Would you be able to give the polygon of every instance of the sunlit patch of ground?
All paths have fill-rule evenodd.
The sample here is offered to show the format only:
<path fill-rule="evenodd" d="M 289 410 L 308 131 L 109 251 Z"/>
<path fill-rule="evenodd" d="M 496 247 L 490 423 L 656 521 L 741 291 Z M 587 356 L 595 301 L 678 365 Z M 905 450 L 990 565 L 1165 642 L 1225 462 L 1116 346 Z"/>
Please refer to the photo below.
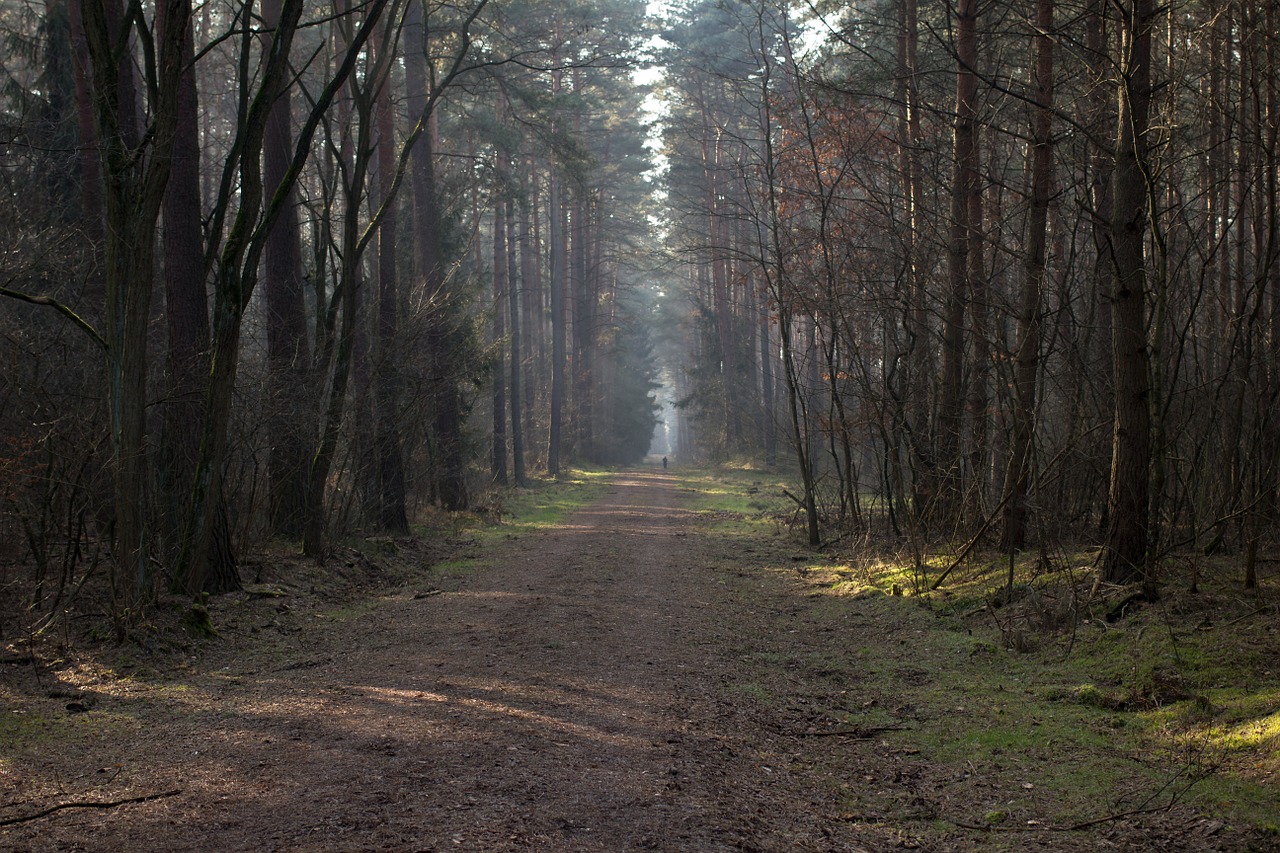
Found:
<path fill-rule="evenodd" d="M 1280 685 L 1276 682 L 1274 621 L 1225 586 L 1108 616 L 1124 590 L 1091 590 L 1087 553 L 1020 557 L 1009 585 L 1005 560 L 974 555 L 956 566 L 939 590 L 929 588 L 955 559 L 849 537 L 820 552 L 805 547 L 783 480 L 756 470 L 650 469 L 513 491 L 510 500 L 547 503 L 506 514 L 495 501 L 482 529 L 453 529 L 454 548 L 427 553 L 414 539 L 352 540 L 324 568 L 280 554 L 257 566 L 252 592 L 210 602 L 219 638 L 180 640 L 161 624 L 124 646 L 68 651 L 38 674 L 13 666 L 0 672 L 0 700 L 26 712 L 0 719 L 0 820 L 53 803 L 162 798 L 19 824 L 0 838 L 15 850 L 46 849 L 49 838 L 99 849 L 169 849 L 174 838 L 216 849 L 422 849 L 613 851 L 631 849 L 884 850 L 900 846 L 939 850 L 1265 850 L 1271 841 Z"/>

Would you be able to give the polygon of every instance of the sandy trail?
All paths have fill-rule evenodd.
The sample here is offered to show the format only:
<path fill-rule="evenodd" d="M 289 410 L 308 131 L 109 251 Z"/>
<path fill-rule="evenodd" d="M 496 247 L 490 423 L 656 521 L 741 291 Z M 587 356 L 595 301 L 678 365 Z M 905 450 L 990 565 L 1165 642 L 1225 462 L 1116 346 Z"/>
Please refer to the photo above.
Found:
<path fill-rule="evenodd" d="M 20 850 L 402 850 L 410 851 L 858 850 L 850 826 L 838 818 L 832 788 L 780 731 L 786 722 L 743 711 L 732 697 L 745 683 L 739 647 L 766 627 L 738 583 L 724 582 L 733 542 L 701 530 L 696 515 L 680 507 L 678 479 L 658 470 L 618 475 L 606 496 L 552 531 L 522 536 L 485 555 L 485 566 L 440 595 L 396 595 L 363 612 L 320 619 L 294 634 L 283 658 L 269 666 L 249 652 L 183 678 L 181 689 L 141 685 L 109 695 L 85 721 L 99 728 L 84 739 L 80 755 L 51 757 L 44 768 L 6 767 L 5 795 L 30 793 L 28 768 L 73 800 L 105 800 L 178 790 L 176 795 L 109 809 L 78 809 L 0 830 L 0 846 Z M 116 781 L 97 794 L 85 789 L 106 774 Z"/>

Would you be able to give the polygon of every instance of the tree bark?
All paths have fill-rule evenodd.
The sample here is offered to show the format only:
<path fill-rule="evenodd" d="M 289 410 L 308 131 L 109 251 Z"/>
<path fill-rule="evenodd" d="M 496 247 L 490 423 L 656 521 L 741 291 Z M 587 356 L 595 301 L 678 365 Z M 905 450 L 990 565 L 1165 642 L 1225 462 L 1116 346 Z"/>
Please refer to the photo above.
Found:
<path fill-rule="evenodd" d="M 80 210 L 82 223 L 89 241 L 98 246 L 103 239 L 103 213 L 102 176 L 97 152 L 99 146 L 95 120 L 91 62 L 85 32 L 82 12 L 86 0 L 68 0 L 70 17 L 79 151 Z"/>
<path fill-rule="evenodd" d="M 549 297 L 551 316 L 552 354 L 552 376 L 550 398 L 548 453 L 548 475 L 558 478 L 561 468 L 566 370 L 565 286 L 567 241 L 565 232 L 563 202 L 558 168 L 553 162 L 548 191 L 548 241 L 550 245 L 550 270 Z M 561 70 L 552 71 L 552 96 L 557 97 L 561 90 Z M 553 133 L 556 126 L 553 119 Z"/>
<path fill-rule="evenodd" d="M 1032 91 L 1035 101 L 1031 120 L 1032 152 L 1030 202 L 1027 231 L 1026 266 L 1019 319 L 1020 335 L 1016 358 L 1015 393 L 1010 458 L 1004 489 L 1003 547 L 1010 550 L 1022 549 L 1027 541 L 1028 512 L 1026 499 L 1031 476 L 1033 443 L 1036 415 L 1037 381 L 1042 333 L 1041 294 L 1045 271 L 1048 210 L 1053 179 L 1053 121 L 1054 78 L 1053 33 L 1054 0 L 1036 0 L 1032 64 Z"/>
<path fill-rule="evenodd" d="M 963 488 L 961 449 L 963 422 L 964 319 L 973 283 L 970 279 L 970 231 L 978 224 L 971 222 L 971 198 L 977 183 L 976 108 L 977 0 L 959 0 L 956 8 L 957 26 L 957 62 L 954 137 L 954 172 L 951 194 L 950 242 L 948 248 L 949 287 L 943 319 L 944 329 L 942 375 L 939 404 L 939 462 L 942 467 L 936 517 L 945 524 L 951 525 L 957 520 Z"/>
<path fill-rule="evenodd" d="M 506 411 L 506 381 L 504 344 L 506 333 L 507 264 L 505 206 L 503 199 L 499 198 L 495 202 L 493 213 L 492 240 L 492 310 L 491 343 L 494 353 L 492 408 L 491 457 L 491 476 L 494 483 L 505 486 L 508 482 L 507 466 Z"/>
<path fill-rule="evenodd" d="M 173 557 L 179 555 L 184 527 L 183 509 L 187 504 L 199 455 L 200 427 L 205 417 L 204 383 L 209 371 L 210 330 L 201 220 L 199 124 L 189 0 L 183 0 L 187 29 L 183 40 L 181 77 L 177 97 L 177 116 L 172 160 L 163 208 L 163 258 L 167 333 L 168 402 L 164 409 L 163 466 L 159 476 L 163 486 L 165 525 Z M 240 589 L 241 584 L 232 546 L 226 501 L 220 493 L 215 499 L 217 503 L 203 591 L 215 595 Z M 159 16 L 168 13 L 168 5 L 162 4 L 156 9 Z"/>
<path fill-rule="evenodd" d="M 309 392 L 311 359 L 308 347 L 302 252 L 296 194 L 291 187 L 265 241 L 263 275 L 266 309 L 268 396 L 267 434 L 270 447 L 268 470 L 271 529 L 277 534 L 296 541 L 301 539 L 313 420 Z M 269 202 L 283 184 L 293 158 L 291 87 L 283 86 L 267 116 L 263 154 L 263 180 L 264 204 Z M 265 28 L 263 35 L 265 50 L 281 17 L 281 0 L 262 0 L 261 11 Z"/>
<path fill-rule="evenodd" d="M 418 136 L 411 149 L 410 176 L 416 238 L 414 246 L 415 274 L 421 286 L 426 306 L 425 339 L 432 394 L 434 398 L 433 447 L 435 490 L 443 507 L 450 511 L 467 509 L 469 502 L 465 473 L 465 448 L 461 394 L 455 370 L 451 367 L 453 340 L 459 330 L 460 299 L 446 287 L 444 251 L 434 163 L 436 125 L 433 111 L 429 128 Z M 406 10 L 405 57 L 406 94 L 411 115 L 425 116 L 430 96 L 426 52 L 428 34 L 419 2 L 410 2 Z"/>
<path fill-rule="evenodd" d="M 108 387 L 115 512 L 114 559 L 124 577 L 128 597 L 118 604 L 122 614 L 134 615 L 155 593 L 149 548 L 149 515 L 146 504 L 146 484 L 149 479 L 146 436 L 147 346 L 158 222 L 170 173 L 176 125 L 183 38 L 188 25 L 182 0 L 168 0 L 162 23 L 151 36 L 150 73 L 158 83 L 149 106 L 152 122 L 145 140 L 138 125 L 138 104 L 129 45 L 136 18 L 125 19 L 118 0 L 85 0 L 82 21 L 93 72 L 93 92 L 104 187 L 106 332 L 108 347 Z"/>
<path fill-rule="evenodd" d="M 1141 582 L 1151 594 L 1154 580 L 1148 550 L 1151 455 L 1150 367 L 1147 335 L 1145 251 L 1144 246 L 1148 226 L 1147 135 L 1151 94 L 1151 32 L 1153 20 L 1152 0 L 1126 0 L 1121 5 L 1121 60 L 1116 159 L 1113 177 L 1113 203 L 1109 239 L 1113 271 L 1114 411 L 1111 472 L 1108 505 L 1110 523 L 1103 549 L 1102 576 L 1113 583 Z"/>
<path fill-rule="evenodd" d="M 406 506 L 406 484 L 399 425 L 400 383 L 398 332 L 399 293 L 396 252 L 399 218 L 393 194 L 397 155 L 391 73 L 395 57 L 388 55 L 382 58 L 387 70 L 378 90 L 374 106 L 377 128 L 377 157 L 379 206 L 385 205 L 386 209 L 378 229 L 378 307 L 376 315 L 376 353 L 374 377 L 375 441 L 378 524 L 383 530 L 394 533 L 407 533 L 409 529 Z M 391 51 L 394 40 L 388 31 L 384 36 L 385 50 Z"/>
<path fill-rule="evenodd" d="M 516 238 L 514 200 L 507 196 L 505 213 L 507 256 L 507 273 L 506 277 L 510 333 L 510 397 L 512 472 L 515 485 L 519 487 L 527 486 L 524 451 L 522 380 L 523 363 L 522 358 L 522 319 L 520 307 L 520 282 L 516 259 Z"/>

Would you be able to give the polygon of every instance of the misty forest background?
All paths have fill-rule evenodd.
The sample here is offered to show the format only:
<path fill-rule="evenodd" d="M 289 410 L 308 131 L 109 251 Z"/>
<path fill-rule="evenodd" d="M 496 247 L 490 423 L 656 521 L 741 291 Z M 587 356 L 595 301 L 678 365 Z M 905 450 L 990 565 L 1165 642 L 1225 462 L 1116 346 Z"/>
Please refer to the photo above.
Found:
<path fill-rule="evenodd" d="M 998 549 L 1097 547 L 1100 577 L 1155 592 L 1168 553 L 1233 554 L 1231 583 L 1253 586 L 1275 535 L 1280 437 L 1280 2 L 1249 0 L 855 0 L 678 2 L 651 8 L 636 0 L 338 0 L 334 1 L 6 0 L 0 3 L 0 366 L 0 555 L 23 590 L 32 628 L 48 625 L 88 588 L 120 627 L 138 618 L 163 590 L 194 596 L 239 588 L 238 558 L 268 539 L 296 544 L 315 557 L 352 531 L 404 534 L 426 514 L 476 509 L 501 485 L 561 474 L 569 465 L 633 465 L 652 449 L 689 462 L 738 460 L 792 471 L 808 541 L 854 535 L 927 545 L 979 542 Z"/>

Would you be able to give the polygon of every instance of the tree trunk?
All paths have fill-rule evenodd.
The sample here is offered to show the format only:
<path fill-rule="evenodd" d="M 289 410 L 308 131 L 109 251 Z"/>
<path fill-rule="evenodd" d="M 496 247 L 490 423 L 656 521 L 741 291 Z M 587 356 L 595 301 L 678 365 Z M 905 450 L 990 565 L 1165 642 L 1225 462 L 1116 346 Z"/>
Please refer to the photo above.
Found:
<path fill-rule="evenodd" d="M 443 507 L 450 511 L 467 509 L 469 502 L 465 473 L 465 449 L 461 394 L 456 373 L 451 367 L 453 339 L 459 330 L 460 298 L 446 287 L 444 250 L 436 183 L 434 157 L 436 126 L 433 111 L 429 129 L 420 135 L 413 145 L 410 174 L 415 230 L 415 274 L 420 283 L 426 305 L 425 340 L 434 403 L 433 444 L 435 490 Z M 426 45 L 428 37 L 420 3 L 410 2 L 406 11 L 405 42 L 405 72 L 407 101 L 411 115 L 422 116 L 426 110 L 429 96 Z"/>
<path fill-rule="evenodd" d="M 262 248 L 250 238 L 263 207 L 263 177 L 260 159 L 264 149 L 269 109 L 284 83 L 287 57 L 301 12 L 299 0 L 285 0 L 269 51 L 275 61 L 268 61 L 259 78 L 257 94 L 239 131 L 242 148 L 238 160 L 227 165 L 238 169 L 240 204 L 214 264 L 211 357 L 206 391 L 205 418 L 182 549 L 175 571 L 175 580 L 193 595 L 204 587 L 210 567 L 208 558 L 215 543 L 230 418 L 238 370 L 242 322 L 256 282 L 258 262 Z M 231 213 L 230 171 L 223 176 L 223 193 L 215 209 L 217 226 Z M 213 227 L 214 239 L 221 236 L 219 227 Z"/>
<path fill-rule="evenodd" d="M 505 320 L 507 309 L 507 263 L 505 209 L 504 201 L 500 197 L 494 204 L 492 234 L 492 310 L 491 343 L 495 360 L 491 378 L 493 383 L 491 449 L 491 475 L 494 483 L 505 486 L 508 482 L 507 466 L 506 411 L 506 380 L 504 343 L 506 336 Z"/>
<path fill-rule="evenodd" d="M 756 319 L 759 327 L 758 337 L 760 350 L 763 421 L 763 433 L 762 438 L 766 465 L 771 467 L 775 465 L 777 460 L 777 420 L 774 364 L 776 359 L 776 352 L 771 333 L 768 301 L 762 293 Z"/>
<path fill-rule="evenodd" d="M 524 455 L 524 439 L 522 411 L 523 406 L 522 387 L 522 319 L 520 307 L 520 283 L 516 260 L 516 240 L 514 200 L 508 195 L 505 213 L 507 256 L 507 273 L 506 278 L 510 328 L 510 396 L 512 471 L 515 485 L 524 488 L 527 484 Z M 502 312 L 502 306 L 497 306 L 497 311 Z"/>
<path fill-rule="evenodd" d="M 1041 294 L 1045 271 L 1048 210 L 1053 179 L 1053 145 L 1052 126 L 1054 87 L 1053 27 L 1054 0 L 1036 0 L 1032 66 L 1034 107 L 1031 122 L 1032 150 L 1030 205 L 1027 230 L 1026 266 L 1019 320 L 1020 336 L 1016 359 L 1015 392 L 1010 460 L 1005 480 L 1003 547 L 1012 551 L 1024 547 L 1027 537 L 1028 515 L 1026 497 L 1031 476 L 1041 335 Z"/>
<path fill-rule="evenodd" d="M 99 145 L 94 115 L 91 62 L 85 35 L 82 11 L 85 0 L 68 0 L 70 17 L 78 138 L 79 148 L 78 152 L 80 191 L 79 208 L 84 229 L 91 243 L 98 246 L 103 238 L 103 206 L 101 169 L 97 153 Z"/>
<path fill-rule="evenodd" d="M 573 410 L 574 444 L 576 458 L 594 462 L 593 431 L 593 367 L 595 311 L 593 285 L 594 272 L 590 260 L 590 237 L 592 230 L 589 220 L 590 201 L 579 190 L 573 194 L 573 203 L 570 215 L 570 257 L 573 318 Z"/>
<path fill-rule="evenodd" d="M 566 342 L 564 291 L 566 251 L 561 193 L 558 174 L 553 165 L 549 186 L 549 238 L 551 257 L 549 289 L 552 333 L 552 377 L 550 398 L 548 458 L 548 474 L 554 478 L 560 475 L 565 388 Z"/>
<path fill-rule="evenodd" d="M 266 306 L 268 405 L 267 432 L 271 449 L 268 461 L 271 529 L 277 534 L 295 541 L 301 538 L 310 452 L 309 354 L 304 299 L 304 280 L 296 194 L 291 188 L 267 236 L 264 248 L 263 282 Z M 263 154 L 263 180 L 264 204 L 269 203 L 283 182 L 293 158 L 292 119 L 290 87 L 284 86 L 268 114 Z M 281 16 L 281 0 L 266 0 L 261 4 L 266 48 Z"/>
<path fill-rule="evenodd" d="M 1110 583 L 1141 582 L 1150 594 L 1154 581 L 1148 553 L 1151 450 L 1150 371 L 1146 322 L 1146 280 L 1144 245 L 1148 226 L 1147 135 L 1151 89 L 1150 70 L 1151 56 L 1152 0 L 1126 0 L 1121 6 L 1121 72 L 1110 242 L 1113 270 L 1114 412 L 1113 447 L 1108 505 L 1110 521 L 1103 552 L 1102 575 Z"/>
<path fill-rule="evenodd" d="M 93 91 L 104 183 L 106 324 L 108 351 L 108 384 L 115 512 L 114 561 L 126 579 L 127 598 L 118 604 L 123 615 L 134 615 L 155 593 L 149 550 L 150 534 L 145 494 L 148 477 L 146 431 L 147 349 L 157 227 L 170 171 L 177 120 L 178 84 L 181 77 L 182 46 L 188 23 L 182 0 L 169 0 L 162 22 L 150 39 L 154 49 L 146 58 L 155 64 L 147 69 L 159 83 L 148 108 L 153 120 L 145 139 L 138 126 L 138 101 L 134 83 L 130 33 L 138 19 L 125 20 L 117 0 L 85 0 L 82 23 L 93 70 Z"/>
<path fill-rule="evenodd" d="M 543 308 L 541 284 L 540 256 L 536 244 L 541 237 L 537 230 L 538 182 L 531 158 L 525 158 L 523 162 L 522 186 L 524 199 L 520 207 L 519 251 L 520 292 L 523 297 L 522 350 L 524 369 L 522 376 L 524 397 L 523 412 L 525 421 L 523 434 L 531 442 L 535 441 L 535 409 L 540 398 L 538 386 L 544 376 L 545 356 L 543 349 Z"/>
<path fill-rule="evenodd" d="M 378 505 L 378 523 L 383 530 L 394 533 L 407 533 L 406 486 L 399 425 L 400 385 L 398 334 L 399 294 L 396 255 L 398 232 L 398 209 L 393 196 L 393 183 L 398 160 L 395 139 L 395 112 L 392 99 L 391 69 L 395 57 L 387 56 L 384 61 L 388 70 L 379 88 L 374 107 L 377 126 L 377 163 L 380 206 L 386 206 L 378 232 L 378 308 L 376 316 L 376 350 L 374 378 L 375 441 Z M 392 43 L 389 32 L 384 34 L 388 45 Z"/>
<path fill-rule="evenodd" d="M 971 199 L 977 180 L 976 112 L 977 0 L 957 0 L 957 60 L 954 137 L 954 174 L 951 192 L 950 242 L 948 248 L 949 286 L 943 320 L 944 328 L 942 377 L 939 404 L 939 459 L 942 469 L 936 517 L 945 524 L 953 524 L 957 518 L 963 486 L 960 452 L 963 427 L 963 400 L 964 318 L 971 291 L 969 254 L 971 250 L 970 230 L 978 224 L 971 222 Z"/>
<path fill-rule="evenodd" d="M 163 259 L 167 333 L 168 404 L 164 408 L 163 466 L 159 476 L 163 487 L 165 525 L 172 558 L 181 552 L 180 538 L 184 531 L 184 516 L 199 455 L 200 427 L 205 417 L 204 383 L 209 371 L 210 331 L 201 221 L 199 127 L 192 38 L 189 22 L 183 43 L 173 155 L 163 208 Z M 226 501 L 221 494 L 215 496 L 214 525 L 202 592 L 217 594 L 238 590 L 241 584 L 232 547 Z M 168 7 L 163 3 L 157 9 L 162 30 Z M 190 0 L 184 0 L 183 16 L 190 20 Z"/>

